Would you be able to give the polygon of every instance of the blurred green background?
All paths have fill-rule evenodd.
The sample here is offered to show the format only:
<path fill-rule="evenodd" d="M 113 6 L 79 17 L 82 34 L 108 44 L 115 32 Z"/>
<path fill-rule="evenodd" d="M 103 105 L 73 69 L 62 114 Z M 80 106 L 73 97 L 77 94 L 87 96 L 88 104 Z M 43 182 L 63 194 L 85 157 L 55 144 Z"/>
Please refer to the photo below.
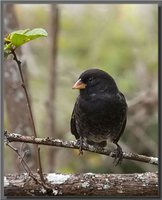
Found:
<path fill-rule="evenodd" d="M 55 132 L 58 134 L 53 133 L 53 137 L 65 140 L 74 140 L 73 136 L 70 132 L 70 120 L 72 111 L 78 92 L 71 89 L 78 77 L 83 71 L 92 67 L 99 68 L 106 71 L 114 77 L 119 88 L 124 94 L 127 100 L 129 106 L 127 126 L 124 133 L 119 142 L 124 151 L 133 152 L 150 156 L 158 156 L 158 92 L 158 25 L 157 21 L 158 15 L 158 9 L 157 5 L 151 4 L 89 4 L 57 4 L 59 15 L 59 24 L 56 68 L 55 98 L 53 104 L 55 105 L 53 110 L 55 115 Z M 78 151 L 61 148 L 51 148 L 55 151 L 53 167 L 48 161 L 49 147 L 41 146 L 41 155 L 44 172 L 53 171 L 61 173 L 78 173 L 83 172 L 106 173 L 128 173 L 150 171 L 157 171 L 157 167 L 148 164 L 126 160 L 120 166 L 114 167 L 112 158 L 92 153 L 84 152 L 84 156 L 78 156 Z M 36 40 L 24 45 L 22 49 L 23 54 L 23 58 L 27 64 L 29 91 L 31 96 L 34 115 L 37 130 L 39 137 L 45 137 L 49 136 L 46 130 L 46 112 L 45 104 L 48 92 L 48 88 L 49 70 L 48 66 L 50 61 L 49 44 L 49 37 Z M 13 30 L 40 27 L 48 31 L 51 27 L 50 18 L 51 20 L 51 4 L 14 4 L 15 13 L 19 24 L 19 28 L 11 28 L 11 33 Z M 12 164 L 13 160 L 12 157 L 14 153 L 7 147 L 5 147 L 4 163 L 5 173 L 15 173 L 16 171 Z M 4 126 L 7 131 L 11 125 L 7 116 L 7 111 L 5 107 L 5 115 Z M 23 129 L 20 129 L 18 133 L 23 133 Z M 9 129 L 13 132 L 16 130 Z"/>

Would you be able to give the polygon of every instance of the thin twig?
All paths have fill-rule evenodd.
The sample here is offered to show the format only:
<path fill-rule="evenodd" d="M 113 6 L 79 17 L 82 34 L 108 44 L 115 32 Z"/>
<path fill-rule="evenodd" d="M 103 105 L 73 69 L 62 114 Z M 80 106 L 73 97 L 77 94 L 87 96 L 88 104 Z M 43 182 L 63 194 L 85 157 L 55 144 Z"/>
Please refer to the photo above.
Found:
<path fill-rule="evenodd" d="M 42 185 L 47 191 L 48 189 L 48 193 L 50 189 L 51 191 L 51 186 L 50 188 L 47 184 L 46 185 L 44 181 L 43 183 L 42 180 L 40 181 L 35 177 L 28 165 L 24 159 L 24 156 L 21 156 L 21 155 L 18 150 L 19 149 L 17 149 L 7 142 L 6 141 L 6 145 L 12 149 L 18 156 L 21 160 L 21 162 L 20 162 L 25 170 L 29 175 L 37 184 Z"/>
<path fill-rule="evenodd" d="M 74 141 L 63 141 L 59 139 L 55 139 L 47 137 L 45 138 L 36 138 L 29 136 L 25 136 L 15 133 L 9 133 L 5 132 L 5 136 L 7 141 L 10 142 L 19 142 L 30 143 L 35 144 L 52 146 L 59 147 L 75 149 L 79 149 L 80 148 L 78 144 Z M 158 165 L 158 158 L 156 157 L 150 157 L 133 153 L 123 152 L 123 158 L 126 159 L 142 162 L 151 164 L 156 165 Z M 83 150 L 100 154 L 112 157 L 115 157 L 115 153 L 112 151 L 105 148 L 96 148 L 90 145 L 85 145 L 87 146 L 83 146 Z"/>
<path fill-rule="evenodd" d="M 22 72 L 21 65 L 21 61 L 19 60 L 18 59 L 14 49 L 11 49 L 11 53 L 13 54 L 13 58 L 15 61 L 17 63 L 21 78 L 22 84 L 22 86 L 24 90 L 26 97 L 29 110 L 31 121 L 33 129 L 34 135 L 36 138 L 37 136 L 35 125 L 33 116 L 32 112 L 31 105 L 29 97 L 25 83 L 24 77 Z M 42 181 L 43 183 L 44 181 L 44 179 L 42 169 L 41 161 L 40 156 L 40 152 L 38 146 L 39 145 L 36 145 L 37 157 L 37 163 L 39 170 L 38 169 L 40 177 Z"/>

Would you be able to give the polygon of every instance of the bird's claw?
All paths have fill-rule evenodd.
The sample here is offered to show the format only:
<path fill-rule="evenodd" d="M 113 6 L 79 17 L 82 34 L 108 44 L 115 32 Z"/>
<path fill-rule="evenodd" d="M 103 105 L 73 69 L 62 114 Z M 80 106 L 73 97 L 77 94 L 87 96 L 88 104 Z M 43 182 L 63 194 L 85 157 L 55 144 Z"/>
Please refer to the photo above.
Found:
<path fill-rule="evenodd" d="M 83 151 L 82 148 L 79 148 L 79 155 L 83 155 Z"/>
<path fill-rule="evenodd" d="M 117 149 L 115 149 L 114 154 L 115 152 L 115 157 L 113 162 L 115 165 L 116 166 L 119 164 L 121 164 L 123 157 L 123 152 L 120 146 L 118 145 L 117 144 Z"/>
<path fill-rule="evenodd" d="M 82 149 L 84 144 L 84 140 L 83 137 L 81 137 L 78 139 L 77 140 L 76 144 L 79 145 L 79 155 L 83 155 L 83 149 Z"/>

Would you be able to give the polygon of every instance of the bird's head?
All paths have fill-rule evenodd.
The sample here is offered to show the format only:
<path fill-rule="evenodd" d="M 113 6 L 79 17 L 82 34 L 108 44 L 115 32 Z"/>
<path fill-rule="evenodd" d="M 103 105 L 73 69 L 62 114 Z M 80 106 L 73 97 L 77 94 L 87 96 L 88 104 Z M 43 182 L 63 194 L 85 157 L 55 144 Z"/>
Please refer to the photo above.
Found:
<path fill-rule="evenodd" d="M 76 82 L 73 86 L 72 88 L 75 89 L 79 89 L 80 91 L 80 93 L 95 94 L 107 91 L 109 92 L 113 91 L 113 92 L 118 90 L 115 82 L 113 78 L 107 73 L 99 69 L 89 69 L 82 73 Z"/>

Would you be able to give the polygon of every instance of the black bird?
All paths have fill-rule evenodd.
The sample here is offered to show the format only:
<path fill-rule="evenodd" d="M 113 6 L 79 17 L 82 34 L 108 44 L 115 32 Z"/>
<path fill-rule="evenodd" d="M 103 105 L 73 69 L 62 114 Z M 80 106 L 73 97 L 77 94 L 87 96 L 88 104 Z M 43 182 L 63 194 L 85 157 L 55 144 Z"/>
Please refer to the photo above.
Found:
<path fill-rule="evenodd" d="M 74 84 L 73 89 L 79 89 L 80 93 L 77 99 L 72 113 L 71 122 L 71 131 L 79 143 L 80 145 L 80 153 L 82 153 L 82 147 L 84 142 L 97 147 L 105 147 L 107 144 L 107 140 L 109 139 L 118 147 L 115 151 L 115 157 L 116 165 L 122 161 L 123 155 L 122 149 L 118 143 L 120 137 L 124 131 L 126 125 L 127 115 L 127 104 L 124 96 L 119 90 L 113 78 L 107 73 L 99 69 L 89 69 L 82 73 L 76 83 Z"/>

